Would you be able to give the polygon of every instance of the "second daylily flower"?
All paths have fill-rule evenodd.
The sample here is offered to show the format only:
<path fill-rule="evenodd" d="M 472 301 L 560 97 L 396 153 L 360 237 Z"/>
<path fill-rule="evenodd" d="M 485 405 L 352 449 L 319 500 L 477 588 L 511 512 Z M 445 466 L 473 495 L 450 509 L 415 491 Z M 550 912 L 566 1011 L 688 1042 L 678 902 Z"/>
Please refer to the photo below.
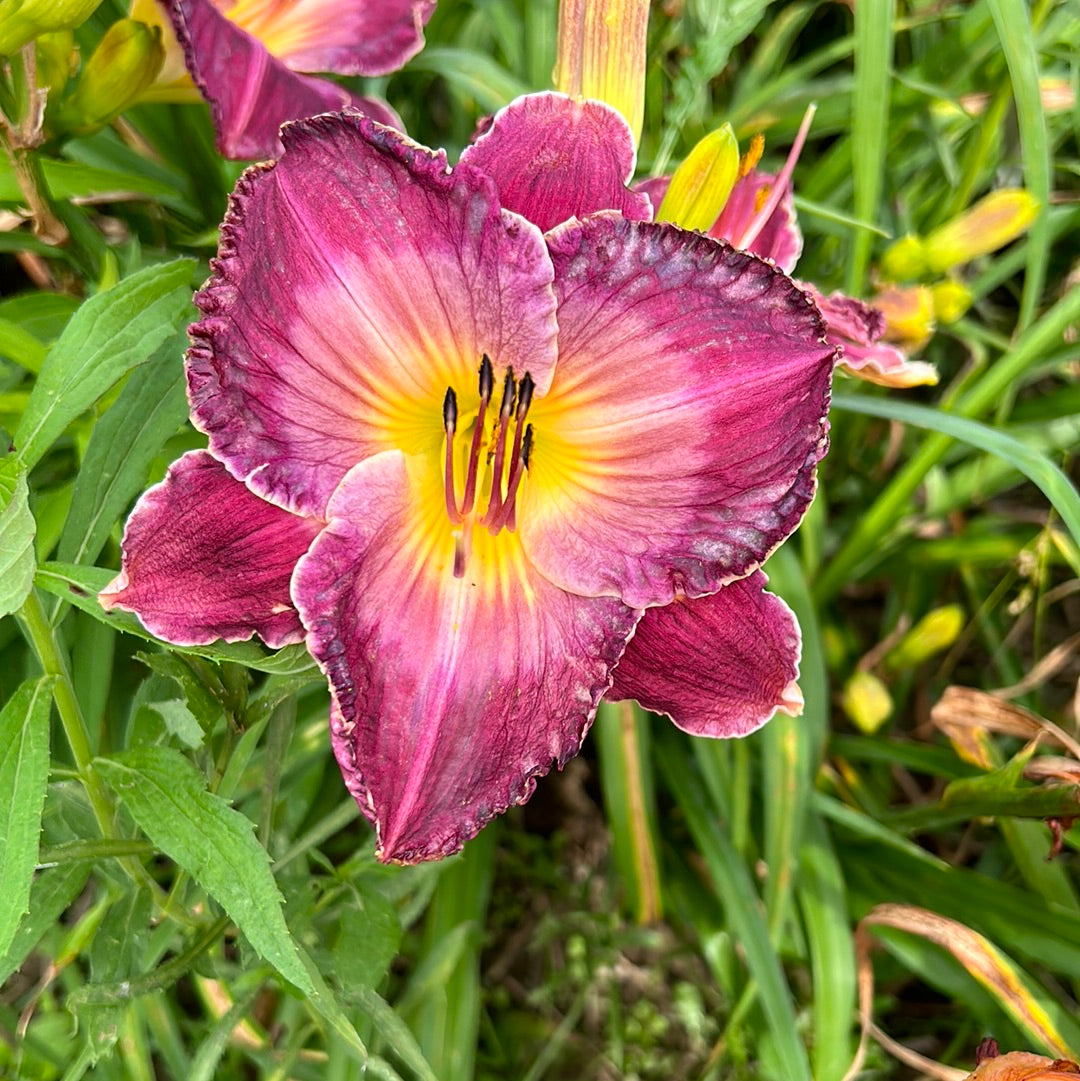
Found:
<path fill-rule="evenodd" d="M 410 861 L 453 853 L 493 816 L 528 797 L 538 777 L 577 752 L 602 696 L 635 697 L 697 735 L 741 736 L 781 709 L 797 711 L 798 626 L 756 568 L 797 524 L 813 495 L 816 464 L 826 449 L 830 375 L 835 358 L 814 305 L 780 271 L 727 245 L 648 220 L 648 204 L 624 190 L 634 153 L 626 125 L 603 106 L 543 95 L 512 105 L 452 171 L 444 157 L 358 115 L 322 116 L 285 127 L 282 159 L 246 173 L 233 199 L 213 277 L 197 298 L 202 314 L 187 361 L 193 420 L 209 436 L 210 450 L 187 455 L 138 505 L 125 533 L 123 569 L 101 601 L 134 610 L 152 631 L 179 644 L 259 634 L 272 646 L 304 637 L 332 686 L 332 742 L 347 784 L 376 830 L 381 858 Z"/>
<path fill-rule="evenodd" d="M 423 27 L 434 9 L 436 0 L 159 0 L 168 15 L 169 25 L 155 15 L 156 0 L 135 0 L 131 15 L 161 24 L 176 53 L 175 34 L 190 76 L 210 105 L 221 154 L 232 159 L 272 158 L 281 150 L 277 132 L 281 123 L 354 105 L 382 123 L 401 123 L 385 102 L 357 97 L 336 83 L 304 73 L 329 72 L 344 75 L 382 75 L 398 69 L 423 46 Z M 158 82 L 172 85 L 182 73 L 179 56 L 167 55 L 166 67 Z"/>

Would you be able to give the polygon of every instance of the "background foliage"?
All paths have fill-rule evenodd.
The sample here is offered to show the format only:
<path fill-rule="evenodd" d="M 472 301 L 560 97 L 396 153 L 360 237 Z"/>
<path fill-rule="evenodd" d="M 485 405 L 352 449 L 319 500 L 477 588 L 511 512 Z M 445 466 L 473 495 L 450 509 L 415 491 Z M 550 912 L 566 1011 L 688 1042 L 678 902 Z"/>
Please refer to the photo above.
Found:
<path fill-rule="evenodd" d="M 140 105 L 95 134 L 45 143 L 24 161 L 67 241 L 52 245 L 13 216 L 26 203 L 9 159 L 0 162 L 0 421 L 16 449 L 0 462 L 0 873 L 0 1077 L 42 1079 L 379 1078 L 752 1078 L 841 1081 L 860 1037 L 857 965 L 869 977 L 863 1017 L 883 1039 L 866 1047 L 865 1077 L 964 1077 L 980 1040 L 1080 1057 L 1080 899 L 1076 869 L 1080 750 L 1075 742 L 1080 501 L 1067 478 L 1080 434 L 1076 286 L 1080 22 L 1075 4 L 1050 0 L 866 0 L 855 8 L 823 0 L 670 0 L 654 6 L 641 176 L 670 169 L 705 132 L 730 119 L 741 138 L 764 131 L 767 163 L 781 160 L 809 101 L 820 107 L 794 182 L 807 241 L 800 276 L 867 296 L 888 237 L 931 230 L 996 185 L 1026 186 L 1044 207 L 1024 240 L 965 269 L 975 306 L 928 344 L 941 386 L 897 393 L 837 379 L 832 447 L 810 517 L 767 569 L 803 623 L 806 712 L 732 744 L 691 740 L 660 719 L 604 706 L 584 756 L 452 860 L 414 868 L 382 868 L 328 751 L 326 687 L 300 646 L 270 656 L 256 646 L 166 649 L 122 614 L 105 617 L 92 597 L 118 563 L 119 528 L 134 498 L 200 437 L 187 426 L 180 360 L 192 288 L 203 280 L 237 165 L 218 159 L 204 106 Z M 481 116 L 550 80 L 555 48 L 556 0 L 440 0 L 424 50 L 402 73 L 366 85 L 387 95 L 418 140 L 458 152 Z M 122 9 L 107 0 L 75 35 L 85 55 Z M 920 1065 L 890 1040 L 949 1066 Z"/>

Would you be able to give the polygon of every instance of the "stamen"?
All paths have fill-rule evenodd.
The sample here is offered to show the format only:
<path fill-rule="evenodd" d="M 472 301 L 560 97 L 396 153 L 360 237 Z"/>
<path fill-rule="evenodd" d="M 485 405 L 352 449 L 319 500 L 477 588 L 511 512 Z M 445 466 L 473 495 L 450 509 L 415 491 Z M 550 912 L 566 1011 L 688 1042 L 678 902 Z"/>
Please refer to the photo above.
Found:
<path fill-rule="evenodd" d="M 501 406 L 491 468 L 491 482 L 487 509 L 484 514 L 484 521 L 490 523 L 496 519 L 503 501 L 502 490 L 502 475 L 505 462 L 506 444 L 510 417 L 514 412 L 517 393 L 517 388 L 512 369 L 508 368 L 505 377 Z"/>
<path fill-rule="evenodd" d="M 772 191 L 764 206 L 758 212 L 739 240 L 732 239 L 732 243 L 743 250 L 747 250 L 760 233 L 780 202 L 788 187 L 792 173 L 808 134 L 817 107 L 815 103 L 811 103 L 805 113 L 795 140 L 785 164 L 775 179 Z"/>
<path fill-rule="evenodd" d="M 515 452 L 511 474 L 509 479 L 506 498 L 499 514 L 488 526 L 490 532 L 495 535 L 504 528 L 513 533 L 516 528 L 516 496 L 525 468 L 527 468 L 532 449 L 533 439 L 533 429 L 531 424 L 525 426 L 524 438 L 520 439 L 520 423 L 515 438 Z M 517 450 L 520 445 L 520 454 Z"/>
<path fill-rule="evenodd" d="M 478 385 L 480 400 L 469 456 L 467 473 L 461 513 L 463 517 L 471 513 L 475 504 L 476 485 L 480 450 L 483 437 L 486 412 L 493 389 L 493 368 L 489 357 L 485 353 L 480 364 Z"/>
<path fill-rule="evenodd" d="M 454 453 L 453 446 L 457 423 L 457 404 L 456 395 L 452 388 L 448 388 L 443 402 L 443 414 L 445 438 L 444 483 L 444 495 L 447 513 L 451 522 L 458 523 L 462 521 L 462 516 L 457 507 L 456 502 L 454 479 Z"/>

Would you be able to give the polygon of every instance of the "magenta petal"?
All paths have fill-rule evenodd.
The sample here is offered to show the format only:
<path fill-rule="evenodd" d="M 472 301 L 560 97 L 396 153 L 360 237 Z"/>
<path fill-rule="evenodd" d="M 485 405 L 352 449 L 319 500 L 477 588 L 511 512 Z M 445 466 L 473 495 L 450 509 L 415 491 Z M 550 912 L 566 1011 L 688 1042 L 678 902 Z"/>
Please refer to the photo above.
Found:
<path fill-rule="evenodd" d="M 744 736 L 763 725 L 775 712 L 801 713 L 802 699 L 796 683 L 801 646 L 800 632 L 793 613 L 781 599 L 765 591 L 766 575 L 756 572 L 721 589 L 718 593 L 692 600 L 683 599 L 646 612 L 615 671 L 615 679 L 607 699 L 635 698 L 647 709 L 668 714 L 678 727 L 694 735 L 722 738 Z"/>
<path fill-rule="evenodd" d="M 797 221 L 790 185 L 774 210 L 746 249 L 752 253 L 771 260 L 786 273 L 791 273 L 802 253 L 803 237 Z M 752 172 L 737 181 L 717 221 L 709 232 L 710 236 L 728 241 L 738 248 L 744 247 L 743 239 L 775 179 L 774 175 Z"/>
<path fill-rule="evenodd" d="M 483 135 L 463 152 L 461 160 L 493 177 L 503 206 L 527 218 L 545 231 L 568 219 L 604 209 L 618 210 L 628 219 L 651 220 L 652 211 L 647 195 L 626 188 L 635 166 L 635 146 L 630 128 L 619 113 L 599 101 L 575 100 L 559 93 L 545 92 L 517 98 L 498 113 Z"/>
<path fill-rule="evenodd" d="M 517 525 L 529 558 L 551 581 L 586 596 L 616 595 L 637 609 L 667 603 L 680 594 L 701 596 L 754 569 L 796 527 L 815 491 L 815 466 L 826 450 L 830 380 L 836 350 L 824 342 L 824 328 L 810 299 L 774 267 L 706 237 L 661 224 L 627 222 L 612 214 L 599 214 L 548 233 L 559 301 L 560 366 L 550 394 L 532 407 L 536 437 Z"/>
<path fill-rule="evenodd" d="M 490 180 L 464 165 L 450 173 L 443 153 L 434 153 L 357 114 L 315 117 L 284 128 L 285 153 L 274 166 L 249 169 L 237 187 L 225 225 L 214 276 L 195 299 L 205 318 L 191 329 L 194 344 L 188 355 L 188 385 L 195 423 L 208 434 L 214 454 L 259 494 L 297 513 L 321 515 L 331 494 L 348 469 L 368 455 L 397 446 L 416 453 L 438 448 L 443 436 L 442 403 L 448 386 L 476 389 L 479 360 L 488 353 L 499 376 L 506 367 L 532 374 L 539 394 L 549 386 L 556 359 L 556 325 L 551 263 L 537 227 L 501 209 Z"/>
<path fill-rule="evenodd" d="M 323 525 L 319 520 L 295 516 L 263 501 L 230 476 L 223 466 L 203 450 L 186 454 L 171 466 L 164 481 L 143 493 L 124 530 L 122 570 L 99 596 L 103 607 L 133 611 L 152 634 L 179 645 L 201 645 L 219 639 L 239 642 L 257 633 L 273 649 L 302 639 L 303 630 L 289 595 L 289 581 L 296 563 Z"/>
<path fill-rule="evenodd" d="M 168 0 L 168 9 L 191 76 L 210 105 L 219 151 L 227 158 L 242 160 L 274 157 L 280 152 L 279 127 L 286 121 L 344 108 L 353 99 L 347 90 L 331 82 L 294 72 L 268 52 L 264 45 L 223 16 L 210 0 Z"/>
<path fill-rule="evenodd" d="M 292 593 L 308 631 L 308 647 L 329 677 L 333 698 L 331 723 L 333 745 L 347 785 L 377 830 L 380 859 L 411 863 L 454 853 L 492 817 L 530 797 L 537 777 L 576 754 L 638 614 L 613 599 L 592 600 L 569 595 L 550 585 L 523 561 L 515 537 L 506 533 L 473 550 L 463 578 L 454 578 L 451 533 L 428 532 L 406 458 L 395 451 L 361 462 L 342 484 L 330 504 L 331 522 L 296 569 Z M 501 562 L 485 562 L 500 546 L 510 555 Z"/>
<path fill-rule="evenodd" d="M 267 13 L 260 24 L 249 27 L 252 32 L 284 44 L 277 54 L 292 70 L 304 72 L 332 72 L 344 75 L 381 75 L 397 70 L 421 50 L 424 42 L 422 29 L 435 9 L 435 0 L 284 0 L 266 4 Z"/>

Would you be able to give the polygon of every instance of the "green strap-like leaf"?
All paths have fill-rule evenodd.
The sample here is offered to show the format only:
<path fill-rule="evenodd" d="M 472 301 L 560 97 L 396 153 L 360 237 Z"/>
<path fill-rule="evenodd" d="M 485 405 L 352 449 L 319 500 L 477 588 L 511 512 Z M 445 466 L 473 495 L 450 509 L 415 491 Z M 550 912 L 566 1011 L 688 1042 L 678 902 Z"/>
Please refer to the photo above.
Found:
<path fill-rule="evenodd" d="M 0 957 L 4 957 L 12 944 L 21 918 L 27 911 L 38 852 L 41 821 L 49 769 L 49 718 L 53 677 L 43 677 L 22 683 L 0 713 Z"/>
<path fill-rule="evenodd" d="M 79 308 L 47 356 L 14 438 L 20 462 L 28 469 L 34 465 L 71 421 L 80 415 L 127 372 L 143 362 L 178 328 L 190 309 L 192 260 L 185 259 L 146 268 L 88 300 Z"/>
<path fill-rule="evenodd" d="M 308 995 L 314 987 L 298 956 L 281 911 L 282 898 L 273 879 L 267 854 L 253 836 L 253 823 L 207 789 L 203 775 L 178 751 L 161 745 L 137 748 L 111 759 L 97 759 L 94 766 L 122 800 L 136 822 L 153 843 L 193 877 L 223 907 L 256 950 L 286 978 Z"/>

